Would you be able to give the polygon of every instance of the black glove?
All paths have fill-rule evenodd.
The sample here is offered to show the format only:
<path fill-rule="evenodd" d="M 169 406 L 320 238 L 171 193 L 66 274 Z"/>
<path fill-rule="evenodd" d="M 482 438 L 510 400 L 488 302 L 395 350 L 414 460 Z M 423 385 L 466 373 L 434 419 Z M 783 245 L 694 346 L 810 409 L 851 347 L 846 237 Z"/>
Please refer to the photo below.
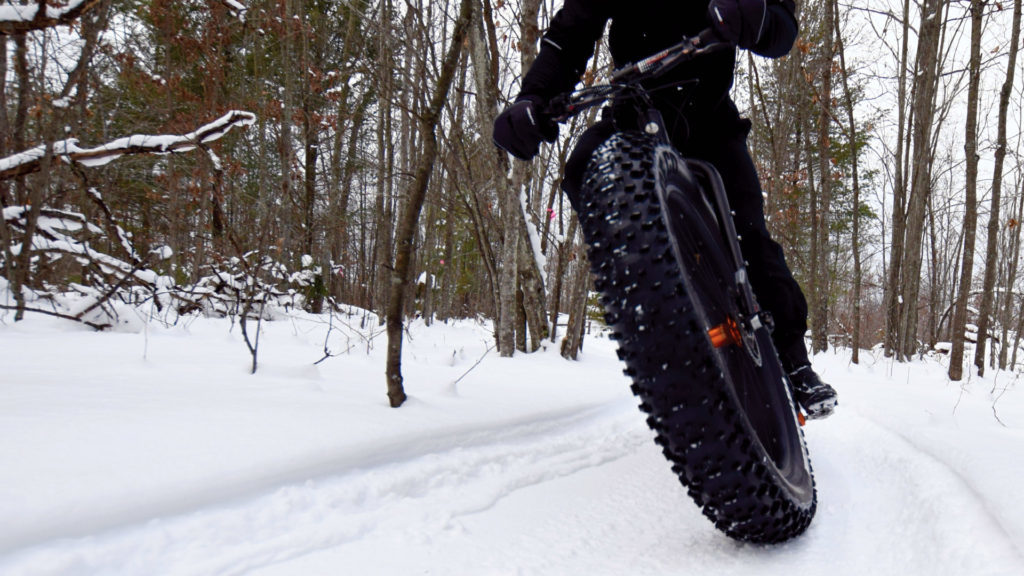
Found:
<path fill-rule="evenodd" d="M 515 103 L 504 111 L 494 120 L 493 139 L 497 146 L 522 160 L 531 160 L 538 152 L 541 141 L 554 142 L 558 135 L 558 126 L 553 120 L 542 112 L 543 103 L 540 98 L 532 96 L 521 96 Z"/>
<path fill-rule="evenodd" d="M 718 37 L 741 48 L 750 49 L 754 47 L 761 38 L 767 10 L 766 0 L 711 0 L 708 7 L 708 12 L 712 27 Z"/>

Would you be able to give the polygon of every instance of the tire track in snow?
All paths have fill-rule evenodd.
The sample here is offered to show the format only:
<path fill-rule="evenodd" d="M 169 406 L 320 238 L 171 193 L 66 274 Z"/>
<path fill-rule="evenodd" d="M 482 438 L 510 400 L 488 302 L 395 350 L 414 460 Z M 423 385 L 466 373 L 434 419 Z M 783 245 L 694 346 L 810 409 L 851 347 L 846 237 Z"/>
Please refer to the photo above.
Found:
<path fill-rule="evenodd" d="M 288 560 L 255 572 L 261 576 L 318 573 L 340 565 L 380 566 L 379 574 L 435 573 L 449 575 L 510 574 L 587 574 L 591 576 L 683 574 L 790 576 L 796 566 L 810 574 L 901 576 L 923 574 L 934 576 L 1012 576 L 1020 573 L 1021 559 L 953 472 L 872 422 L 849 411 L 809 430 L 820 488 L 819 515 L 805 536 L 779 546 L 754 546 L 735 542 L 714 530 L 681 489 L 653 442 L 642 441 L 630 456 L 509 492 L 484 514 L 454 519 L 448 523 L 420 524 L 426 531 L 417 539 L 397 530 L 395 536 L 377 534 L 354 544 Z M 374 561 L 375 555 L 400 546 L 403 558 Z"/>
<path fill-rule="evenodd" d="M 833 561 L 889 574 L 941 574 L 1002 575 L 1016 573 L 1006 567 L 1024 565 L 1021 555 L 1011 537 L 987 508 L 985 502 L 956 470 L 906 439 L 902 434 L 848 408 L 808 436 L 819 489 L 819 512 L 809 534 L 812 545 L 834 544 L 828 548 Z M 864 543 L 872 543 L 871 550 L 865 550 Z"/>
<path fill-rule="evenodd" d="M 190 513 L 127 525 L 92 536 L 15 554 L 0 570 L 6 574 L 102 573 L 107 574 L 237 574 L 384 532 L 413 539 L 455 528 L 458 518 L 487 510 L 508 495 L 529 486 L 565 476 L 627 456 L 652 438 L 632 400 L 475 427 L 430 433 L 428 438 L 387 441 L 345 457 L 343 462 L 320 462 L 281 474 L 294 480 L 280 484 L 271 492 L 243 500 L 237 497 Z"/>
<path fill-rule="evenodd" d="M 942 468 L 960 484 L 962 489 L 957 492 L 969 495 L 976 505 L 976 509 L 984 513 L 1008 545 L 1013 548 L 1018 559 L 1024 566 L 1024 553 L 1021 549 L 1020 545 L 1013 537 L 1010 530 L 1005 526 L 999 514 L 991 508 L 991 502 L 978 491 L 970 479 L 958 470 L 956 466 L 941 454 L 935 452 L 922 443 L 874 418 L 866 416 L 860 416 L 875 426 L 896 438 L 909 448 L 936 465 Z"/>
<path fill-rule="evenodd" d="M 592 553 L 590 574 L 657 573 L 790 574 L 797 564 L 804 572 L 843 575 L 1007 575 L 1024 565 L 1016 548 L 956 471 L 894 431 L 849 409 L 807 431 L 819 484 L 819 514 L 807 535 L 786 545 L 770 548 L 739 545 L 716 533 L 679 492 L 668 499 L 690 512 L 679 516 L 665 513 L 665 487 L 676 487 L 630 398 L 621 401 L 480 426 L 429 432 L 429 437 L 387 441 L 336 462 L 323 462 L 289 473 L 293 480 L 249 498 L 237 498 L 191 513 L 133 525 L 87 538 L 47 545 L 40 553 L 27 552 L 0 567 L 3 574 L 243 574 L 280 564 L 282 573 L 293 573 L 289 561 L 363 541 L 392 542 L 426 566 L 435 545 L 473 542 L 465 527 L 494 523 L 493 510 L 508 518 L 508 506 L 537 505 L 537 495 L 563 494 L 584 475 L 607 485 L 616 497 L 589 504 L 566 503 L 544 531 L 501 553 L 503 573 L 565 573 L 543 569 L 561 562 L 563 569 L 581 565 L 575 554 Z M 448 574 L 466 574 L 468 566 L 445 566 Z M 643 559 L 622 551 L 644 551 Z M 659 488 L 646 490 L 624 488 L 633 485 Z M 645 461 L 643 469 L 625 462 Z M 566 514 L 569 509 L 596 513 Z"/>

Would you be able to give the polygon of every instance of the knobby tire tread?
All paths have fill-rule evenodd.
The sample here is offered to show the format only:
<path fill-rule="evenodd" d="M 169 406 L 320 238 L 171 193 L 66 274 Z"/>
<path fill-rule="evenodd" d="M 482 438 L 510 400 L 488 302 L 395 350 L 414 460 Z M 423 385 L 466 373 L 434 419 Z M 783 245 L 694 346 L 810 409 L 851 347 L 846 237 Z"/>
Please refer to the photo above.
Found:
<path fill-rule="evenodd" d="M 757 543 L 779 543 L 804 533 L 815 513 L 816 499 L 808 462 L 804 451 L 810 497 L 795 498 L 779 480 L 779 470 L 767 460 L 720 365 L 694 303 L 688 295 L 680 264 L 674 252 L 655 187 L 656 141 L 637 133 L 614 134 L 590 159 L 580 200 L 580 219 L 596 284 L 623 361 L 657 441 L 690 496 L 717 528 L 735 539 Z"/>

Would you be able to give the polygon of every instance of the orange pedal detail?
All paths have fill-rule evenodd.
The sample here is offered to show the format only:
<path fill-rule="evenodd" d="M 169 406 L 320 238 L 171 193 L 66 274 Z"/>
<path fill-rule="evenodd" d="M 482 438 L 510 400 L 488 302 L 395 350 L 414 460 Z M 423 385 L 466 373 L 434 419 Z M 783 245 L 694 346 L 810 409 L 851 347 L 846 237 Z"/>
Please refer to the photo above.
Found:
<path fill-rule="evenodd" d="M 806 422 L 806 418 L 805 417 L 801 411 L 797 410 L 797 414 L 798 420 L 800 427 L 805 426 Z"/>
<path fill-rule="evenodd" d="M 742 335 L 738 325 L 732 318 L 728 318 L 726 322 L 712 328 L 707 331 L 712 344 L 716 348 L 734 344 L 742 347 Z"/>

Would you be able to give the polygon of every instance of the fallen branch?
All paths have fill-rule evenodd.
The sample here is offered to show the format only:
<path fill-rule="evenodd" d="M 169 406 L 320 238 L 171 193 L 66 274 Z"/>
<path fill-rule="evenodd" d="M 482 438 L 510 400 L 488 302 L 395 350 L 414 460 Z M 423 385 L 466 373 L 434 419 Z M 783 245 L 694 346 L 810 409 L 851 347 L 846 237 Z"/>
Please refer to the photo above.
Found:
<path fill-rule="evenodd" d="M 478 366 L 481 364 L 484 359 L 495 347 L 493 344 L 488 346 L 484 353 L 481 356 L 472 366 L 457 379 L 451 384 L 453 388 L 459 384 L 464 378 Z"/>
<path fill-rule="evenodd" d="M 76 163 L 88 167 L 104 165 L 124 155 L 151 154 L 166 154 L 186 152 L 218 139 L 235 127 L 253 124 L 256 118 L 253 113 L 235 110 L 228 113 L 216 120 L 190 133 L 182 135 L 135 135 L 118 139 L 95 148 L 79 148 L 77 139 L 68 139 L 54 142 L 51 148 L 53 157 L 68 163 Z M 47 149 L 46 145 L 40 145 L 29 150 L 0 159 L 0 182 L 39 171 Z"/>
<path fill-rule="evenodd" d="M 88 321 L 78 317 L 49 310 L 26 307 L 24 309 L 25 312 L 37 313 L 56 317 L 81 323 L 93 328 L 98 331 L 102 331 L 113 326 L 110 324 L 99 324 Z M 0 309 L 7 310 L 17 310 L 16 306 L 0 305 Z"/>

